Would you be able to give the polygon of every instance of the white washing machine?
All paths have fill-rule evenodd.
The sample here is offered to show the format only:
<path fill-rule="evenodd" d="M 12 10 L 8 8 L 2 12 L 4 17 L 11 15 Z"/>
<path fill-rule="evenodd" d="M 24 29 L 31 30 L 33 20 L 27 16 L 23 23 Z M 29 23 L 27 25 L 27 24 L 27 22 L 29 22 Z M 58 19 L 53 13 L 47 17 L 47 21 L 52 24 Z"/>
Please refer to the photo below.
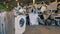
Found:
<path fill-rule="evenodd" d="M 30 25 L 39 25 L 38 20 L 38 14 L 31 13 L 30 15 L 29 13 Z"/>
<path fill-rule="evenodd" d="M 23 34 L 25 32 L 26 24 L 26 15 L 19 15 L 15 17 L 15 34 Z"/>

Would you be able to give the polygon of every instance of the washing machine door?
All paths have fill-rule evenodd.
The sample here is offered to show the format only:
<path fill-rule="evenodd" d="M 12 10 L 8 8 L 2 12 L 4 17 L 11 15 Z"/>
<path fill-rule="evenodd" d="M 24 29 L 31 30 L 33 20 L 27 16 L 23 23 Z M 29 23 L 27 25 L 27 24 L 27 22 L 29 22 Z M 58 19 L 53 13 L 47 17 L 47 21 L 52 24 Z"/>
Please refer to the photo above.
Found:
<path fill-rule="evenodd" d="M 24 26 L 24 22 L 25 22 L 23 18 L 21 18 L 19 22 L 20 27 L 23 27 Z"/>

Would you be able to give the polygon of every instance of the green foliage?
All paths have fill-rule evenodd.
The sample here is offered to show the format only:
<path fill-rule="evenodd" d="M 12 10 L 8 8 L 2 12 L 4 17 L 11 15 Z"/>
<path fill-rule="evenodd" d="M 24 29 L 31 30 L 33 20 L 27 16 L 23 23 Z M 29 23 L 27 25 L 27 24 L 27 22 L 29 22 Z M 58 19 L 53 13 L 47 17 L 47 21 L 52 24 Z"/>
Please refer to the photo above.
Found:
<path fill-rule="evenodd" d="M 1 4 L 0 5 L 0 10 L 10 11 L 10 9 Z"/>

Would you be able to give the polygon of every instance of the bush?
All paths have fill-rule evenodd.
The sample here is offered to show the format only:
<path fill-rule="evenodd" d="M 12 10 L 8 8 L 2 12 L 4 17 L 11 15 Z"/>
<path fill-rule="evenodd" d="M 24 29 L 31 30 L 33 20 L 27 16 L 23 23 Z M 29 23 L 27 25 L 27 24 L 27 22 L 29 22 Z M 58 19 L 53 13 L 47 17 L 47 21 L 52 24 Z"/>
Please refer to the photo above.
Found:
<path fill-rule="evenodd" d="M 1 4 L 0 5 L 0 10 L 11 11 L 10 9 Z"/>

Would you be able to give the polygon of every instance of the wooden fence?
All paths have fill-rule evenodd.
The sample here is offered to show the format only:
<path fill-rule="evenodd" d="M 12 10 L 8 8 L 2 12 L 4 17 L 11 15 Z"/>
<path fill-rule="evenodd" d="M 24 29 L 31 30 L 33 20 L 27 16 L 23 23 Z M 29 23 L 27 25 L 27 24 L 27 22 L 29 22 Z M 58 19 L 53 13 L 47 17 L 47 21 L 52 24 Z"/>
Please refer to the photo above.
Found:
<path fill-rule="evenodd" d="M 14 13 L 13 12 L 6 12 L 4 17 L 4 23 L 5 23 L 5 32 L 6 34 L 15 34 L 15 28 L 14 28 L 14 23 L 15 21 L 14 21 L 15 19 L 14 19 Z M 0 27 L 0 28 L 2 28 Z M 1 20 L 1 19 L 0 19 Z M 1 22 L 1 21 L 0 21 Z"/>

